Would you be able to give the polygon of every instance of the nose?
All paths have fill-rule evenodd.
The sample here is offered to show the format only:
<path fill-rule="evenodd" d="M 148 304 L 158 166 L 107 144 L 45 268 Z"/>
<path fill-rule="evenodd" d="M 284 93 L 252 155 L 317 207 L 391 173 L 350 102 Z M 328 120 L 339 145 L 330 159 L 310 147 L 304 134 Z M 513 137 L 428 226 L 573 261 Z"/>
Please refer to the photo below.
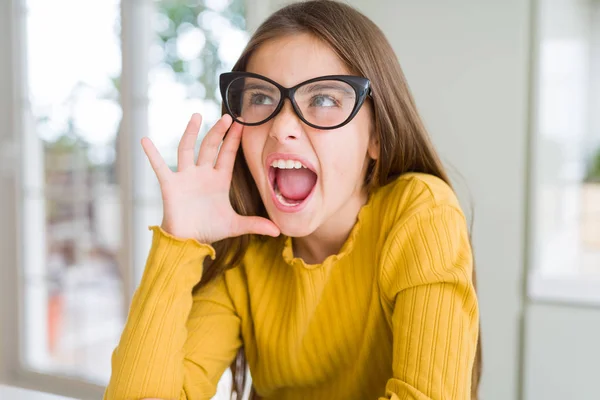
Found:
<path fill-rule="evenodd" d="M 283 143 L 287 141 L 299 139 L 302 134 L 302 122 L 297 116 L 289 99 L 286 99 L 281 110 L 279 112 L 273 119 L 270 131 L 269 136 Z"/>

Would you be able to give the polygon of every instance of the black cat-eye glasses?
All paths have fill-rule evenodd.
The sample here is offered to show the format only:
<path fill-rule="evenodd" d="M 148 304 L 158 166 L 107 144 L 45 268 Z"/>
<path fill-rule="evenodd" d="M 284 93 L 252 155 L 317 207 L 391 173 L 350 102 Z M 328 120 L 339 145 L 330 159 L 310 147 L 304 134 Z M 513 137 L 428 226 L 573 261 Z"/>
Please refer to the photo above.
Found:
<path fill-rule="evenodd" d="M 291 88 L 287 88 L 268 78 L 255 73 L 245 72 L 228 72 L 220 75 L 220 90 L 225 107 L 234 120 L 244 125 L 253 126 L 262 124 L 275 117 L 282 108 L 286 98 L 290 100 L 296 114 L 305 124 L 318 129 L 335 129 L 343 126 L 352 120 L 359 111 L 367 96 L 371 96 L 370 82 L 367 78 L 347 75 L 331 75 L 314 78 L 300 83 Z"/>

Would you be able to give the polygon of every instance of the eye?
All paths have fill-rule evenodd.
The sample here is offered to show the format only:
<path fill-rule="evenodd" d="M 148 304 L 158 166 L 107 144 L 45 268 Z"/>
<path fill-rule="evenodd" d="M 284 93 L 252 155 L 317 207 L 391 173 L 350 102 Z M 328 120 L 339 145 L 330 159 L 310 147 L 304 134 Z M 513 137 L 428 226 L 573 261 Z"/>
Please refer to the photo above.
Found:
<path fill-rule="evenodd" d="M 253 105 L 271 105 L 274 103 L 273 102 L 272 98 L 262 93 L 252 93 L 250 103 Z"/>
<path fill-rule="evenodd" d="M 325 95 L 317 95 L 313 97 L 311 102 L 311 106 L 320 107 L 334 107 L 338 106 L 338 103 L 335 98 Z"/>

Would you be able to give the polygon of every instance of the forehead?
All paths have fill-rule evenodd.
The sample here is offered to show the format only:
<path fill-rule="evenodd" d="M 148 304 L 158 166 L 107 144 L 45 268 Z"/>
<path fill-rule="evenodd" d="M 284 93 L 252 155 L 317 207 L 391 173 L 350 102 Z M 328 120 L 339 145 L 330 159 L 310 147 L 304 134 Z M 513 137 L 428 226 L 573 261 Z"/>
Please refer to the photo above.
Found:
<path fill-rule="evenodd" d="M 348 69 L 332 49 L 327 45 L 309 34 L 296 34 L 270 40 L 260 46 L 250 58 L 246 70 L 255 73 L 268 77 L 286 87 L 290 87 L 309 79 L 316 77 L 328 75 L 344 75 L 349 74 Z"/>

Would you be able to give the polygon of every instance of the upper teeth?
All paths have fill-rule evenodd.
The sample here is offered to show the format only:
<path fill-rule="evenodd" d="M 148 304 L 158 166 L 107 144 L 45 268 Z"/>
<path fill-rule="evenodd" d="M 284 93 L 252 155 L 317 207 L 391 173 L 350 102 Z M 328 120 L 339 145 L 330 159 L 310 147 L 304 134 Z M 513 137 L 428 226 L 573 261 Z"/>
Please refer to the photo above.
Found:
<path fill-rule="evenodd" d="M 274 160 L 271 164 L 272 167 L 282 169 L 293 169 L 308 168 L 299 161 L 293 160 L 283 160 L 279 159 L 281 160 Z"/>

